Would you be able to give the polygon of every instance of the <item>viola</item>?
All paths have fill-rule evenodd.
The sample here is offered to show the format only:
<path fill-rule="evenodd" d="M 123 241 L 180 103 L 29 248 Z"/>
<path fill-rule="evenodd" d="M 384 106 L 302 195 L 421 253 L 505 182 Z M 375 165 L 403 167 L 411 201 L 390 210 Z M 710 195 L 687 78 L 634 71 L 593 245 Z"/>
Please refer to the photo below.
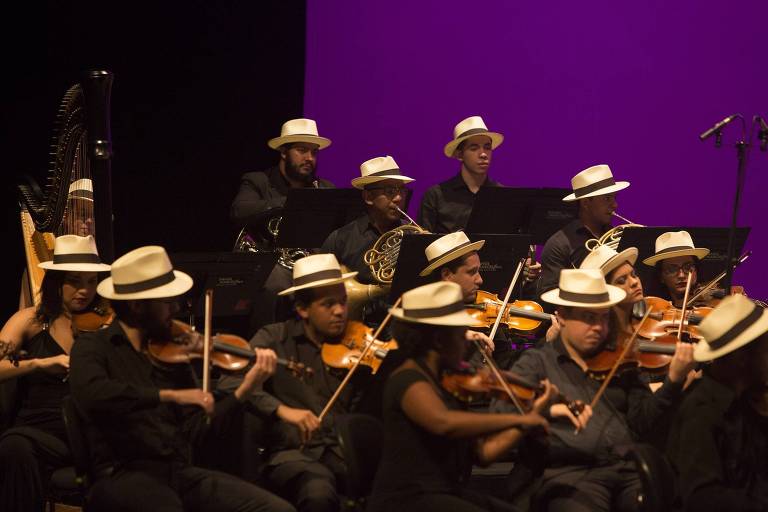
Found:
<path fill-rule="evenodd" d="M 507 325 L 509 329 L 524 332 L 529 332 L 538 328 L 542 322 L 551 321 L 551 315 L 543 313 L 543 309 L 541 305 L 533 301 L 517 300 L 507 304 L 500 322 Z M 499 313 L 502 302 L 497 295 L 481 290 L 476 293 L 475 303 L 467 306 L 466 312 L 478 322 L 488 328 L 493 326 Z"/>
<path fill-rule="evenodd" d="M 200 334 L 189 325 L 178 320 L 173 320 L 171 332 L 171 340 L 150 340 L 148 347 L 148 353 L 156 361 L 166 364 L 190 363 L 194 358 L 203 358 L 203 347 L 199 339 Z M 212 364 L 226 371 L 239 371 L 246 367 L 255 357 L 254 351 L 245 339 L 236 335 L 219 333 L 212 337 L 211 350 L 210 356 Z M 312 374 L 312 369 L 295 361 L 278 358 L 277 362 L 299 378 L 303 378 Z"/>
<path fill-rule="evenodd" d="M 336 343 L 323 343 L 321 350 L 321 357 L 326 365 L 335 368 L 349 369 L 354 366 L 356 361 L 371 368 L 371 373 L 375 375 L 389 351 L 398 349 L 398 345 L 395 339 L 386 342 L 378 340 L 373 340 L 373 345 L 361 359 L 360 357 L 367 344 L 371 343 L 372 329 L 359 321 L 348 321 L 345 331 L 340 342 Z"/>
<path fill-rule="evenodd" d="M 72 321 L 78 332 L 94 332 L 107 327 L 112 323 L 115 317 L 115 312 L 106 300 L 96 306 L 82 312 L 76 312 L 72 314 Z"/>

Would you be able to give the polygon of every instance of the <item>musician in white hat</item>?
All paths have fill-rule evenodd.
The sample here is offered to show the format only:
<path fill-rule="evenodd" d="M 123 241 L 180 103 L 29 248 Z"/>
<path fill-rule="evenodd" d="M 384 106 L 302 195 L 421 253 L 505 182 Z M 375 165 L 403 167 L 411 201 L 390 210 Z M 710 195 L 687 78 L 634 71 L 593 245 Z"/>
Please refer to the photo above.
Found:
<path fill-rule="evenodd" d="M 711 363 L 704 366 L 702 378 L 693 383 L 678 410 L 668 437 L 666 453 L 678 476 L 678 487 L 684 510 L 752 511 L 768 510 L 768 387 L 768 312 L 741 295 L 733 295 L 725 298 L 699 325 L 699 332 L 703 338 L 693 350 L 696 361 Z"/>
<path fill-rule="evenodd" d="M 14 314 L 5 324 L 0 332 L 0 382 L 16 382 L 15 400 L 21 407 L 7 418 L 10 428 L 0 434 L 0 511 L 43 510 L 43 500 L 51 471 L 71 464 L 71 455 L 61 411 L 63 398 L 70 393 L 67 378 L 70 366 L 70 353 L 80 332 L 75 319 L 103 304 L 96 292 L 98 273 L 108 271 L 111 266 L 101 263 L 93 236 L 62 235 L 55 239 L 53 259 L 39 264 L 46 271 L 41 285 L 39 305 L 22 309 Z"/>
<path fill-rule="evenodd" d="M 560 269 L 577 269 L 588 253 L 585 245 L 586 241 L 594 238 L 598 239 L 611 228 L 613 214 L 618 206 L 616 196 L 617 192 L 629 187 L 629 182 L 615 180 L 609 166 L 603 164 L 590 167 L 578 173 L 571 180 L 573 192 L 562 200 L 568 202 L 578 201 L 578 217 L 549 238 L 545 244 L 541 256 L 542 272 L 538 283 L 539 295 L 558 286 Z"/>
<path fill-rule="evenodd" d="M 691 276 L 691 296 L 696 291 L 700 269 L 700 262 L 710 251 L 706 248 L 695 247 L 691 235 L 686 231 L 677 231 L 660 234 L 655 243 L 655 254 L 643 260 L 644 264 L 655 267 L 658 279 L 664 289 L 662 294 L 672 301 L 673 305 L 677 307 L 682 307 L 689 273 Z"/>
<path fill-rule="evenodd" d="M 629 370 L 618 377 L 611 379 L 605 393 L 595 407 L 589 424 L 577 437 L 568 424 L 552 423 L 549 446 L 533 447 L 533 459 L 521 461 L 519 471 L 524 474 L 526 466 L 548 460 L 548 466 L 530 488 L 543 510 L 596 511 L 621 510 L 637 510 L 636 496 L 641 485 L 634 463 L 623 458 L 621 448 L 651 435 L 661 419 L 672 412 L 682 395 L 683 385 L 688 372 L 695 366 L 691 344 L 678 343 L 665 383 L 654 394 L 636 370 Z M 589 376 L 588 360 L 599 353 L 608 341 L 610 308 L 625 300 L 626 292 L 618 287 L 606 284 L 602 270 L 596 269 L 563 269 L 559 278 L 559 287 L 544 293 L 542 299 L 556 306 L 556 312 L 561 328 L 559 335 L 553 342 L 525 351 L 514 365 L 512 371 L 526 378 L 535 380 L 547 378 L 569 399 L 591 403 L 601 385 L 600 381 Z"/>
<path fill-rule="evenodd" d="M 104 475 L 89 486 L 89 509 L 96 511 L 119 510 L 144 511 L 148 509 L 179 510 L 194 508 L 213 510 L 293 510 L 290 504 L 265 490 L 231 475 L 194 466 L 191 462 L 193 440 L 202 438 L 209 427 L 218 428 L 246 411 L 245 400 L 275 371 L 276 353 L 267 349 L 255 351 L 255 362 L 233 394 L 214 395 L 197 387 L 197 380 L 190 365 L 182 362 L 169 369 L 148 354 L 149 341 L 174 343 L 171 332 L 173 315 L 178 313 L 177 299 L 192 287 L 192 278 L 174 269 L 164 249 L 158 246 L 146 246 L 134 250 L 113 261 L 110 277 L 99 283 L 98 292 L 111 301 L 117 317 L 108 328 L 81 336 L 72 351 L 70 381 L 72 398 L 77 409 L 84 415 L 104 446 L 92 447 L 93 467 L 105 469 Z"/>

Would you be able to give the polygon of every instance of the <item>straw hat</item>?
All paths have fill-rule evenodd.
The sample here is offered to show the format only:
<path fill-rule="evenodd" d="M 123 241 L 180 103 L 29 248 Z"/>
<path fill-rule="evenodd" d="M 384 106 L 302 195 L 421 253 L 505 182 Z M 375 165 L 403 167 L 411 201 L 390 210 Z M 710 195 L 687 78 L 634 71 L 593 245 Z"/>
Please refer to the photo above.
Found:
<path fill-rule="evenodd" d="M 98 294 L 110 300 L 133 300 L 165 298 L 178 296 L 188 291 L 193 285 L 193 279 L 184 272 L 173 270 L 171 262 L 164 248 L 159 246 L 145 246 L 131 251 L 113 262 L 111 270 L 111 276 L 100 283 L 97 288 Z"/>
<path fill-rule="evenodd" d="M 742 347 L 768 331 L 768 310 L 761 308 L 742 295 L 731 295 L 724 298 L 714 310 L 702 320 L 698 328 L 699 334 L 704 338 L 694 348 L 694 360 L 701 362 L 717 359 Z"/>
<path fill-rule="evenodd" d="M 454 157 L 458 146 L 465 140 L 477 135 L 483 135 L 491 138 L 492 149 L 496 148 L 503 142 L 504 138 L 502 134 L 494 132 L 490 132 L 487 128 L 483 120 L 480 116 L 472 116 L 463 120 L 454 127 L 454 139 L 444 146 L 444 154 L 449 157 Z"/>
<path fill-rule="evenodd" d="M 625 181 L 616 182 L 608 165 L 603 164 L 590 167 L 580 172 L 571 179 L 573 193 L 563 198 L 563 201 L 569 202 L 591 197 L 613 193 L 629 187 L 630 183 Z"/>
<path fill-rule="evenodd" d="M 110 271 L 110 265 L 101 263 L 97 250 L 96 243 L 94 237 L 90 235 L 85 237 L 74 235 L 63 235 L 56 238 L 54 242 L 54 253 L 53 260 L 39 263 L 38 267 L 48 270 L 73 271 L 97 272 Z"/>
<path fill-rule="evenodd" d="M 655 244 L 655 254 L 643 260 L 643 263 L 650 266 L 654 266 L 658 261 L 683 256 L 694 256 L 700 260 L 709 254 L 710 250 L 706 248 L 696 248 L 690 235 L 687 231 L 678 231 L 676 232 L 666 232 L 657 237 Z"/>
<path fill-rule="evenodd" d="M 384 156 L 371 159 L 364 162 L 360 165 L 361 176 L 351 180 L 352 186 L 359 189 L 363 189 L 368 185 L 378 182 L 390 179 L 398 180 L 408 184 L 415 180 L 401 174 L 398 165 L 391 156 Z"/>
<path fill-rule="evenodd" d="M 486 241 L 480 240 L 476 242 L 471 242 L 463 231 L 446 234 L 439 238 L 426 247 L 425 254 L 428 261 L 428 266 L 420 272 L 419 276 L 426 276 L 432 273 L 436 269 L 451 261 L 459 258 L 471 252 L 480 250 Z"/>
<path fill-rule="evenodd" d="M 327 147 L 331 144 L 331 140 L 327 138 L 319 136 L 315 120 L 301 118 L 287 121 L 282 126 L 281 131 L 281 135 L 268 141 L 268 146 L 273 149 L 278 149 L 285 144 L 299 142 L 304 142 L 318 145 L 318 149 L 323 149 Z"/>
<path fill-rule="evenodd" d="M 628 248 L 619 253 L 607 245 L 601 245 L 587 255 L 581 264 L 579 268 L 584 269 L 600 269 L 606 277 L 612 271 L 626 262 L 634 266 L 638 256 L 638 251 L 635 247 Z"/>
<path fill-rule="evenodd" d="M 281 297 L 302 289 L 326 286 L 339 283 L 356 276 L 358 272 L 341 273 L 341 268 L 335 255 L 331 254 L 314 254 L 300 259 L 295 262 L 293 269 L 293 286 L 278 293 Z"/>
<path fill-rule="evenodd" d="M 622 301 L 626 296 L 626 292 L 618 287 L 606 284 L 603 274 L 599 269 L 563 269 L 560 274 L 559 281 L 559 287 L 541 294 L 541 299 L 552 304 L 567 306 L 590 308 L 600 308 L 612 306 Z"/>
<path fill-rule="evenodd" d="M 466 313 L 461 288 L 457 283 L 441 281 L 415 288 L 402 294 L 401 307 L 389 309 L 392 315 L 401 320 L 414 323 L 448 326 L 476 326 L 478 322 Z"/>

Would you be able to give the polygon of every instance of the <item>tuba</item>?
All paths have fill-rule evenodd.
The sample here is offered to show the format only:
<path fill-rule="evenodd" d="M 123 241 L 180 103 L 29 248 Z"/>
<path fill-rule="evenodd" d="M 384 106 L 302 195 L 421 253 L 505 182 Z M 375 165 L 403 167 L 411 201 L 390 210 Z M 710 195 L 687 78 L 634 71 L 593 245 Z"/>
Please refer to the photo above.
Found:
<path fill-rule="evenodd" d="M 645 227 L 644 225 L 636 224 L 612 211 L 612 214 L 626 223 L 611 228 L 599 238 L 593 238 L 586 241 L 585 244 L 586 249 L 591 252 L 603 245 L 607 245 L 612 249 L 617 250 L 620 240 L 624 230 L 629 227 Z"/>
<path fill-rule="evenodd" d="M 397 227 L 384 233 L 377 239 L 372 248 L 365 252 L 363 259 L 365 264 L 369 267 L 372 275 L 376 280 L 383 285 L 390 285 L 392 281 L 396 268 L 397 261 L 403 237 L 407 234 L 430 234 L 428 232 L 415 223 L 411 217 L 401 209 L 395 205 L 395 207 L 404 217 L 408 219 L 409 223 Z"/>

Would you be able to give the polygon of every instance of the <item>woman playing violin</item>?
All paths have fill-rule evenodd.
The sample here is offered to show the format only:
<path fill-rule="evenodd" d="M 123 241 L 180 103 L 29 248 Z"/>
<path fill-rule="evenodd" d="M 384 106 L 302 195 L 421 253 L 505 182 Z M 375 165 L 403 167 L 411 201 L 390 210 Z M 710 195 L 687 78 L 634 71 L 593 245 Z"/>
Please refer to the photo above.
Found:
<path fill-rule="evenodd" d="M 0 331 L 0 338 L 9 348 L 9 357 L 15 360 L 0 360 L 0 381 L 17 380 L 19 408 L 12 421 L 12 427 L 0 435 L 0 510 L 42 510 L 42 499 L 51 471 L 69 463 L 69 448 L 61 412 L 62 400 L 69 392 L 67 377 L 69 370 L 69 355 L 75 340 L 77 330 L 73 322 L 73 315 L 89 309 L 96 300 L 97 273 L 109 270 L 109 265 L 100 264 L 94 238 L 65 235 L 55 239 L 53 261 L 41 263 L 40 267 L 46 269 L 41 288 L 41 300 L 39 306 L 26 308 L 14 314 Z"/>
<path fill-rule="evenodd" d="M 526 432 L 550 428 L 541 414 L 542 408 L 556 390 L 546 382 L 544 394 L 535 402 L 532 411 L 525 414 L 487 414 L 464 411 L 462 404 L 441 387 L 441 376 L 444 371 L 459 367 L 467 347 L 466 328 L 474 322 L 465 311 L 460 287 L 454 283 L 439 282 L 417 288 L 403 294 L 402 307 L 393 309 L 391 314 L 396 318 L 393 328 L 405 361 L 388 377 L 384 398 L 384 445 L 368 511 L 479 510 L 512 510 L 508 504 L 471 493 L 460 484 L 473 463 L 489 464 L 517 444 Z M 586 410 L 575 423 L 580 427 L 586 424 L 590 411 Z"/>
<path fill-rule="evenodd" d="M 697 288 L 700 269 L 700 262 L 710 251 L 706 248 L 696 248 L 690 234 L 686 231 L 662 233 L 655 242 L 655 254 L 643 260 L 644 264 L 655 267 L 658 278 L 664 289 L 662 295 L 666 295 L 676 308 L 682 307 L 689 273 L 691 274 L 691 293 Z"/>

